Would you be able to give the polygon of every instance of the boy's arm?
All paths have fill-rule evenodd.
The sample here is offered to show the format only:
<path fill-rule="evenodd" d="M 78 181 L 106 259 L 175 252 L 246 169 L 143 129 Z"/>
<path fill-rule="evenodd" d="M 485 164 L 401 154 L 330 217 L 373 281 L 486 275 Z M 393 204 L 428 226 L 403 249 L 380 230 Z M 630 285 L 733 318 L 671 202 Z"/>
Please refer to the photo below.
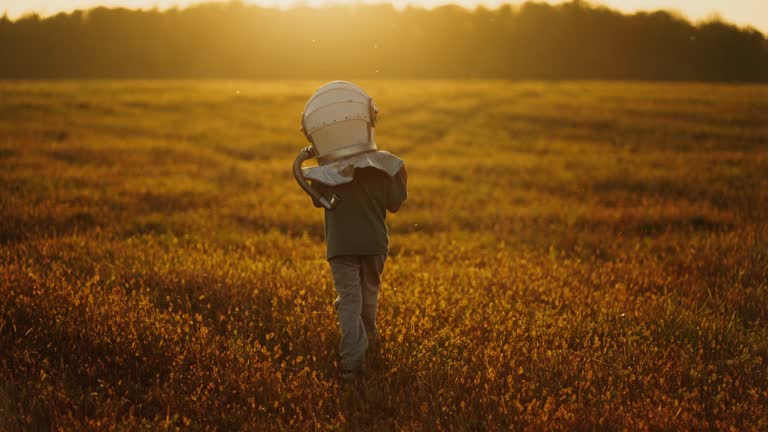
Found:
<path fill-rule="evenodd" d="M 394 214 L 398 212 L 402 204 L 407 198 L 407 170 L 404 164 L 394 177 L 390 187 L 388 204 L 387 209 Z"/>

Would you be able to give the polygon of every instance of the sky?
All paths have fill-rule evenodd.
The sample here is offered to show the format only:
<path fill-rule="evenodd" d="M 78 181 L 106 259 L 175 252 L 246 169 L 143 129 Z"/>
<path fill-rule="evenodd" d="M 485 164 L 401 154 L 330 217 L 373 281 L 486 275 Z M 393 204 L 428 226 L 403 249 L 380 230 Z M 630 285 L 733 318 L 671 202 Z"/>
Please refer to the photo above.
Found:
<path fill-rule="evenodd" d="M 768 36 L 768 0 L 592 0 L 591 3 L 605 5 L 626 12 L 663 9 L 679 12 L 695 21 L 705 20 L 717 14 L 725 20 L 741 26 L 753 26 Z M 44 16 L 52 15 L 61 11 L 70 11 L 76 9 L 85 9 L 101 5 L 108 6 L 120 6 L 134 8 L 152 8 L 157 7 L 162 9 L 175 6 L 184 6 L 195 3 L 206 2 L 199 0 L 0 0 L 0 15 L 4 12 L 13 20 L 25 13 L 34 12 Z M 509 1 L 499 0 L 390 0 L 398 8 L 410 4 L 431 7 L 447 3 L 456 3 L 471 9 L 480 4 L 493 8 Z M 293 0 L 286 1 L 276 0 L 244 0 L 243 2 L 268 6 L 289 7 L 297 3 Z M 383 3 L 387 0 L 331 0 L 332 3 Z M 302 3 L 315 6 L 330 2 L 327 0 L 303 0 Z M 563 0 L 544 0 L 550 3 L 561 3 Z M 509 3 L 523 3 L 519 0 L 514 0 Z"/>

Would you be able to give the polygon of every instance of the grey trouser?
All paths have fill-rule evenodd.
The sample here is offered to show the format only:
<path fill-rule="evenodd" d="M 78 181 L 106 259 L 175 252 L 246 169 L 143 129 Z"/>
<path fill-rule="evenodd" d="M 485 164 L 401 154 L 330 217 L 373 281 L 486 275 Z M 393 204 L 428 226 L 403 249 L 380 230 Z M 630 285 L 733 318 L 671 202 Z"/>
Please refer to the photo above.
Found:
<path fill-rule="evenodd" d="M 334 303 L 341 331 L 341 339 L 339 349 L 341 360 L 341 367 L 345 369 L 358 370 L 362 369 L 366 350 L 370 341 L 374 341 L 377 335 L 376 322 L 377 302 L 381 282 L 380 278 L 387 255 L 348 255 L 334 257 L 328 260 L 330 265 L 336 291 L 338 295 Z"/>

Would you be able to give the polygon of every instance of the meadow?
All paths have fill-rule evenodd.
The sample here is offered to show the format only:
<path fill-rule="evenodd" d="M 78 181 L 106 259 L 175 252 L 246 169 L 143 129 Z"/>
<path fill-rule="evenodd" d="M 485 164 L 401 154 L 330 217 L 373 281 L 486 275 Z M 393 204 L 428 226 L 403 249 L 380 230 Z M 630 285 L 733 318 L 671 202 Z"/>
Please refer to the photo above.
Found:
<path fill-rule="evenodd" d="M 380 148 L 399 154 L 409 166 L 409 199 L 398 214 L 389 216 L 391 252 L 385 267 L 379 317 L 382 342 L 369 357 L 366 375 L 351 385 L 336 379 L 338 330 L 332 305 L 335 294 L 324 254 L 322 210 L 315 209 L 291 177 L 291 162 L 306 143 L 298 128 L 304 103 L 321 81 L 168 81 L 0 82 L 0 430 L 708 430 L 767 430 L 768 412 L 768 86 L 684 83 L 599 82 L 361 81 L 382 110 L 376 136 Z"/>

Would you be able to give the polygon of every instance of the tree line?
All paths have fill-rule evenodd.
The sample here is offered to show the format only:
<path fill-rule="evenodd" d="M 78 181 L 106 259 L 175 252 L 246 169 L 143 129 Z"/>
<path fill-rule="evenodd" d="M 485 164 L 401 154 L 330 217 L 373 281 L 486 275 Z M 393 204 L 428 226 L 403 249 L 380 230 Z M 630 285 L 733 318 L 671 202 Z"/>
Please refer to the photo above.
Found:
<path fill-rule="evenodd" d="M 768 82 L 768 42 L 761 32 L 715 20 L 697 25 L 666 11 L 628 14 L 576 0 L 558 5 L 531 2 L 516 6 L 505 5 L 493 10 L 480 7 L 472 11 L 450 5 L 429 10 L 412 6 L 400 11 L 389 5 L 358 5 L 315 8 L 301 7 L 285 10 L 234 3 L 213 3 L 162 11 L 102 7 L 43 18 L 32 14 L 16 20 L 0 18 L 0 78 L 48 79 L 53 78 L 337 78 L 556 79 L 685 80 Z"/>

